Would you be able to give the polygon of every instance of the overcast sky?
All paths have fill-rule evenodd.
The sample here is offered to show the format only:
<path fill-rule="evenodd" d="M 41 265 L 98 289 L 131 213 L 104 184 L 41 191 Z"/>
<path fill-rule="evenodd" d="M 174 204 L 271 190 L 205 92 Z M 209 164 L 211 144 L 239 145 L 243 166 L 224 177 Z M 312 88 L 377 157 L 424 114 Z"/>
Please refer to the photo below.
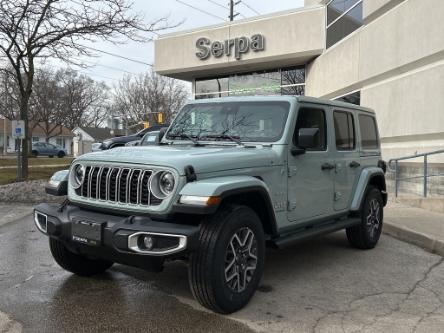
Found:
<path fill-rule="evenodd" d="M 147 22 L 149 22 L 156 18 L 163 17 L 168 15 L 171 23 L 180 22 L 184 20 L 183 24 L 176 28 L 167 31 L 170 32 L 183 30 L 215 24 L 224 22 L 220 18 L 227 18 L 228 14 L 228 10 L 221 7 L 227 6 L 228 0 L 179 0 L 214 15 L 214 16 L 209 15 L 189 7 L 174 0 L 134 0 L 134 9 L 143 13 Z M 128 61 L 100 53 L 98 58 L 88 59 L 88 64 L 94 63 L 99 64 L 94 67 L 80 70 L 81 72 L 90 76 L 96 80 L 105 81 L 111 88 L 125 73 L 124 71 L 136 74 L 147 70 L 148 66 Z M 244 17 L 252 17 L 257 15 L 254 10 L 262 14 L 266 14 L 278 11 L 296 8 L 303 6 L 304 0 L 245 0 L 245 4 L 239 4 L 236 8 Z M 145 62 L 150 63 L 154 63 L 154 43 L 141 44 L 133 42 L 130 42 L 124 45 L 113 45 L 109 43 L 94 43 L 95 48 Z M 253 10 L 248 8 L 246 4 L 253 8 Z M 221 5 L 220 7 L 213 2 L 215 2 Z"/>

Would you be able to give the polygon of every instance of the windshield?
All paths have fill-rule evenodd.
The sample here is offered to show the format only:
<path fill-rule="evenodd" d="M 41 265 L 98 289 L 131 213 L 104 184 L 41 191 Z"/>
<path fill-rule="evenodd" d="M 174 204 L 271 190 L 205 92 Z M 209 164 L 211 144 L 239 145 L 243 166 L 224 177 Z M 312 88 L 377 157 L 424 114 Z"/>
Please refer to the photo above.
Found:
<path fill-rule="evenodd" d="M 192 104 L 186 105 L 181 111 L 168 131 L 167 138 L 171 140 L 177 139 L 184 140 L 222 141 L 240 142 L 238 141 L 253 142 L 273 142 L 279 140 L 283 133 L 289 110 L 290 104 L 287 102 L 274 101 L 276 102 L 237 102 Z"/>

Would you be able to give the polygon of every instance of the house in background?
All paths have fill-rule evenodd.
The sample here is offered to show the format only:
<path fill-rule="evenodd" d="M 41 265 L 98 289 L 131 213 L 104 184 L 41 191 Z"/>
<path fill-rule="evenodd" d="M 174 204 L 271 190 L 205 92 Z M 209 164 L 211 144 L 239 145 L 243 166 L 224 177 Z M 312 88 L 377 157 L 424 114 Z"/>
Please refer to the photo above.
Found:
<path fill-rule="evenodd" d="M 37 124 L 31 121 L 29 124 L 29 131 L 31 131 L 31 139 L 33 143 L 38 142 L 48 142 L 56 145 L 66 149 L 69 156 L 72 154 L 72 144 L 74 135 L 69 129 L 63 126 L 57 125 L 49 125 L 50 128 L 54 128 L 50 134 L 51 137 L 47 138 L 48 136 L 43 129 L 45 126 L 44 122 Z M 0 143 L 1 151 L 3 151 L 4 143 L 6 137 L 6 141 L 7 152 L 11 153 L 15 152 L 18 148 L 16 141 L 12 138 L 11 127 L 11 122 L 8 120 L 6 120 L 6 125 L 4 119 L 0 119 Z M 6 136 L 4 134 L 6 128 Z"/>
<path fill-rule="evenodd" d="M 125 131 L 120 129 L 101 128 L 93 127 L 76 127 L 72 132 L 74 136 L 73 152 L 74 156 L 78 156 L 87 153 L 91 152 L 93 144 L 97 143 L 101 143 L 107 139 L 117 136 L 121 136 L 125 135 Z"/>

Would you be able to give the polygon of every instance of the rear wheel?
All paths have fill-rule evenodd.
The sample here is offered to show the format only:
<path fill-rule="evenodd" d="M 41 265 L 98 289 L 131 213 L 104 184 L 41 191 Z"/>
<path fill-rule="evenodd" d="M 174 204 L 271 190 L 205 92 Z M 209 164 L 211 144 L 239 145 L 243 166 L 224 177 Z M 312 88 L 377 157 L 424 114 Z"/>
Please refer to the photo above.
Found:
<path fill-rule="evenodd" d="M 262 276 L 265 256 L 265 241 L 261 221 L 253 210 L 248 207 L 231 205 L 221 208 L 217 213 L 202 224 L 199 239 L 200 243 L 198 249 L 190 256 L 189 279 L 192 292 L 201 305 L 216 312 L 225 314 L 234 312 L 244 307 L 249 301 L 255 292 Z"/>
<path fill-rule="evenodd" d="M 111 267 L 113 263 L 108 261 L 97 259 L 90 259 L 78 254 L 73 253 L 66 248 L 63 243 L 55 239 L 51 238 L 49 240 L 50 250 L 56 262 L 64 269 L 70 272 L 80 276 L 90 276 L 102 273 Z"/>
<path fill-rule="evenodd" d="M 33 150 L 35 151 L 32 151 L 31 155 L 34 157 L 38 157 L 38 155 L 39 155 L 37 151 Z"/>
<path fill-rule="evenodd" d="M 380 191 L 377 187 L 370 186 L 367 191 L 366 197 L 360 212 L 361 222 L 359 225 L 349 228 L 346 231 L 349 242 L 352 246 L 361 249 L 370 249 L 374 248 L 379 240 L 382 231 L 383 223 L 383 199 Z"/>
<path fill-rule="evenodd" d="M 65 153 L 62 151 L 60 151 L 57 155 L 58 158 L 62 158 L 65 157 Z"/>

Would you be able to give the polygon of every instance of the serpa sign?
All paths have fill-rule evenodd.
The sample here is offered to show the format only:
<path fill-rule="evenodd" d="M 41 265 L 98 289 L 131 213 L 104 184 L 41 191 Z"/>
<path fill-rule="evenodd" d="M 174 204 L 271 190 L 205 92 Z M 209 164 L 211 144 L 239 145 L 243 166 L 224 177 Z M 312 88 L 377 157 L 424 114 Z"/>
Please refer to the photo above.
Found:
<path fill-rule="evenodd" d="M 230 57 L 234 52 L 234 56 L 237 60 L 241 59 L 242 55 L 247 53 L 251 50 L 255 52 L 265 51 L 265 37 L 260 34 L 256 34 L 250 38 L 244 37 L 240 37 L 233 39 L 225 40 L 224 42 L 218 41 L 213 42 L 209 39 L 204 37 L 200 38 L 196 41 L 196 46 L 199 52 L 196 52 L 196 56 L 201 60 L 206 60 L 212 55 L 217 58 L 224 56 Z"/>

